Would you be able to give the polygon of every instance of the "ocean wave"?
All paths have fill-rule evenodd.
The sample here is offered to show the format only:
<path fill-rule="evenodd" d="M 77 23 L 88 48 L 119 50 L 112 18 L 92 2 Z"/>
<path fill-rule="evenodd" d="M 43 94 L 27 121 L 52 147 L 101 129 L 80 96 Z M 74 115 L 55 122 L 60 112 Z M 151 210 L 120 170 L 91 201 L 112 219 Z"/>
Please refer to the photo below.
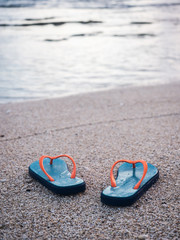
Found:
<path fill-rule="evenodd" d="M 54 17 L 47 17 L 43 18 L 29 18 L 23 19 L 26 21 L 37 21 L 50 20 L 56 18 Z"/>
<path fill-rule="evenodd" d="M 137 21 L 135 22 L 131 22 L 131 24 L 136 25 L 141 25 L 152 24 L 152 22 L 147 22 L 141 21 Z"/>
<path fill-rule="evenodd" d="M 10 24 L 2 23 L 1 22 L 0 27 L 23 27 L 40 26 L 51 25 L 58 26 L 66 24 L 99 24 L 104 22 L 101 21 L 90 20 L 88 21 L 60 21 L 46 22 L 42 22 L 28 23 L 14 24 Z"/>
<path fill-rule="evenodd" d="M 115 34 L 112 36 L 117 37 L 121 37 L 125 38 L 130 37 L 136 37 L 140 38 L 151 37 L 155 37 L 156 35 L 152 33 L 139 33 L 137 34 Z"/>
<path fill-rule="evenodd" d="M 86 33 L 84 33 L 74 34 L 66 38 L 54 39 L 46 39 L 43 41 L 52 42 L 59 42 L 69 40 L 70 38 L 77 37 L 89 37 L 96 36 L 102 33 L 103 32 L 98 31 L 100 32 Z"/>
<path fill-rule="evenodd" d="M 134 0 L 134 1 L 121 0 L 123 1 L 115 0 L 65 0 L 0 0 L 0 8 L 14 8 L 35 7 L 63 7 L 72 8 L 70 7 L 77 8 L 122 8 L 151 7 L 163 7 L 176 6 L 180 5 L 179 1 L 172 2 L 172 1 L 167 2 L 165 0 L 159 3 L 160 2 L 149 1 L 151 2 L 138 1 Z"/>

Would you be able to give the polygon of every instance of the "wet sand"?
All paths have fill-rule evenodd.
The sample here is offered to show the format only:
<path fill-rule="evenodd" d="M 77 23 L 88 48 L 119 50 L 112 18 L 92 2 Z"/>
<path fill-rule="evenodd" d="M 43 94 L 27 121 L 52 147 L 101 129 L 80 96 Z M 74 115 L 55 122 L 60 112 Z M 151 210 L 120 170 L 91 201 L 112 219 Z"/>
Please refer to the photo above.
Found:
<path fill-rule="evenodd" d="M 0 181 L 1 187 L 0 204 L 1 210 L 0 239 L 110 239 L 179 239 L 178 213 L 179 181 L 180 135 L 180 84 L 120 89 L 55 99 L 28 102 L 1 104 L 0 109 L 1 120 L 0 129 L 0 148 L 1 174 Z M 122 158 L 131 159 L 143 159 L 159 168 L 160 176 L 158 182 L 154 185 L 135 203 L 130 207 L 110 207 L 102 204 L 100 200 L 100 192 L 110 184 L 109 174 L 112 164 L 117 160 Z M 31 178 L 28 173 L 28 167 L 34 161 L 38 160 L 40 155 L 50 155 L 69 154 L 75 159 L 77 166 L 77 176 L 84 179 L 87 185 L 86 192 L 73 196 L 60 196 L 53 193 Z"/>

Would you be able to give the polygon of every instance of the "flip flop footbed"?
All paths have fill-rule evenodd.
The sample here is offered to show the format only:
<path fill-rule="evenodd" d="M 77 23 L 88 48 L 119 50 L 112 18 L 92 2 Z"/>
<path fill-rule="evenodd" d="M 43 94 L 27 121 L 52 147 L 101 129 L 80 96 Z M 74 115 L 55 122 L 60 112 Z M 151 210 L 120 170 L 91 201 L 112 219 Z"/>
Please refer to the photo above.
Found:
<path fill-rule="evenodd" d="M 135 168 L 133 168 L 133 165 L 128 163 L 124 163 L 119 167 L 116 180 L 116 187 L 112 187 L 110 186 L 105 189 L 101 194 L 101 198 L 102 202 L 107 204 L 109 205 L 126 206 L 130 205 L 136 201 L 159 177 L 159 173 L 156 167 L 151 164 L 148 163 L 148 169 L 146 174 L 139 188 L 134 190 L 134 186 L 138 183 L 142 176 L 144 171 L 143 166 L 141 163 L 136 163 Z"/>
<path fill-rule="evenodd" d="M 50 160 L 49 158 L 45 158 L 43 162 L 44 167 L 46 171 L 54 180 L 55 181 L 50 181 L 43 171 L 41 169 L 38 161 L 33 162 L 29 167 L 29 172 L 31 176 L 40 182 L 49 189 L 56 193 L 68 195 L 69 194 L 80 192 L 85 190 L 85 182 L 81 179 L 77 177 L 73 178 L 71 178 L 71 174 L 68 169 L 67 165 L 65 161 L 59 158 L 53 160 L 53 164 L 50 164 Z"/>

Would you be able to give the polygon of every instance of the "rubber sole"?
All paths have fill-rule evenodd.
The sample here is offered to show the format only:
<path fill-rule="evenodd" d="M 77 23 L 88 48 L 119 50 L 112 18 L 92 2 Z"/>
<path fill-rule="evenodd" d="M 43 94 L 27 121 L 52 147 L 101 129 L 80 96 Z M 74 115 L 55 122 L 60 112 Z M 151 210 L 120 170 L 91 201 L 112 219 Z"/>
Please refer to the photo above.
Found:
<path fill-rule="evenodd" d="M 136 192 L 133 196 L 129 197 L 122 198 L 118 197 L 113 197 L 105 195 L 102 192 L 101 195 L 101 199 L 102 203 L 107 204 L 105 205 L 116 206 L 129 206 L 131 205 L 139 199 L 158 179 L 159 177 L 159 170 L 156 175 L 152 178 Z"/>
<path fill-rule="evenodd" d="M 29 172 L 30 176 L 41 183 L 42 185 L 46 187 L 53 192 L 57 194 L 64 195 L 72 195 L 76 194 L 80 192 L 84 192 L 86 188 L 86 186 L 85 182 L 82 183 L 77 185 L 66 187 L 58 187 L 53 185 L 49 182 L 44 180 L 43 178 L 36 174 L 29 168 Z"/>

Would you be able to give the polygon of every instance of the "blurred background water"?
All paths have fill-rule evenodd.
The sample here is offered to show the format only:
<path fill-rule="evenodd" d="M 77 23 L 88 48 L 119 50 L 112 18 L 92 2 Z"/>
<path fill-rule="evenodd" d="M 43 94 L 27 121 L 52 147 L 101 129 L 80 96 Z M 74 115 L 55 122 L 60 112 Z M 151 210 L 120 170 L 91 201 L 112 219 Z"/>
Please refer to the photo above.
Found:
<path fill-rule="evenodd" d="M 174 0 L 63 0 L 0 0 L 0 99 L 1 103 L 63 96 L 125 86 L 134 86 L 167 83 L 180 81 L 180 0 Z"/>

